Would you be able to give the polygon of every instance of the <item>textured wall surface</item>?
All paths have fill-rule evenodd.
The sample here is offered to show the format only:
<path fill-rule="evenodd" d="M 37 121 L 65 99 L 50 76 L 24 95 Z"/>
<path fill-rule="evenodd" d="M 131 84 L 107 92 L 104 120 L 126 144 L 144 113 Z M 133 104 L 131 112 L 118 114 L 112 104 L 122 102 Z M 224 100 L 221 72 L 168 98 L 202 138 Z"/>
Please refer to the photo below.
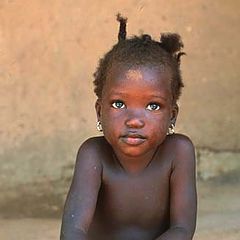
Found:
<path fill-rule="evenodd" d="M 229 159 L 234 159 L 234 168 L 239 167 L 240 134 L 239 129 L 240 116 L 239 111 L 240 77 L 239 62 L 240 51 L 239 42 L 240 2 L 232 0 L 228 1 L 221 0 L 215 1 L 198 0 L 192 1 L 164 0 L 119 0 L 115 1 L 77 0 L 0 0 L 0 169 L 0 209 L 14 212 L 22 201 L 26 211 L 30 216 L 35 208 L 57 211 L 65 195 L 71 175 L 77 149 L 84 139 L 97 134 L 95 128 L 95 112 L 94 107 L 95 97 L 93 93 L 92 76 L 99 58 L 116 42 L 118 29 L 115 14 L 119 11 L 129 18 L 128 34 L 132 35 L 144 32 L 151 34 L 155 38 L 159 38 L 160 32 L 170 31 L 181 33 L 187 55 L 182 62 L 182 70 L 185 87 L 180 103 L 180 113 L 176 129 L 190 136 L 202 154 L 198 154 L 200 161 L 202 155 L 203 163 L 199 165 L 199 169 L 204 172 L 201 176 L 214 176 L 207 166 L 221 165 L 219 174 L 224 172 L 224 165 L 228 164 Z M 206 152 L 222 154 L 221 161 L 213 160 L 212 156 L 208 159 Z M 28 208 L 35 199 L 39 199 L 38 207 Z M 233 167 L 225 167 L 231 171 Z"/>

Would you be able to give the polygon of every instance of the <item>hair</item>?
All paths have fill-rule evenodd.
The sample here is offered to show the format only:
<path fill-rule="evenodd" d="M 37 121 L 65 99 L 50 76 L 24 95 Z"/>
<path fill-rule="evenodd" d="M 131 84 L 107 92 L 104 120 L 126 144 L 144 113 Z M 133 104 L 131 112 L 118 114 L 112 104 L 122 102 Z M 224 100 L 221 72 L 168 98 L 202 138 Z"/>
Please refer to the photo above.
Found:
<path fill-rule="evenodd" d="M 115 64 L 122 64 L 129 67 L 144 66 L 154 66 L 169 70 L 171 74 L 171 89 L 174 103 L 178 100 L 181 94 L 181 90 L 184 85 L 182 81 L 181 73 L 180 68 L 180 62 L 181 56 L 186 53 L 180 51 L 184 47 L 180 35 L 176 33 L 165 33 L 161 34 L 160 41 L 154 41 L 149 34 L 143 34 L 139 36 L 134 36 L 130 38 L 126 38 L 127 32 L 126 33 L 127 18 L 122 17 L 120 14 L 117 14 L 117 21 L 120 23 L 118 37 L 118 42 L 114 45 L 110 51 L 109 51 L 100 59 L 99 64 L 94 75 L 94 91 L 98 98 L 101 98 L 104 85 L 106 81 L 107 75 L 111 68 Z"/>

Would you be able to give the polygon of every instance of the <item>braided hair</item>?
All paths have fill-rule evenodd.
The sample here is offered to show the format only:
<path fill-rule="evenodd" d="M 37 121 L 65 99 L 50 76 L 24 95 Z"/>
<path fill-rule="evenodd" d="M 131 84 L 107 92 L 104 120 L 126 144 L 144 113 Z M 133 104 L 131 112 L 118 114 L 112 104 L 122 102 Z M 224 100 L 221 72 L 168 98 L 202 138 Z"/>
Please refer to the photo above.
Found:
<path fill-rule="evenodd" d="M 184 46 L 181 40 L 181 36 L 176 33 L 167 33 L 161 34 L 160 41 L 154 41 L 149 34 L 143 34 L 139 36 L 134 36 L 130 38 L 126 38 L 127 32 L 126 33 L 127 18 L 122 17 L 120 14 L 117 14 L 117 21 L 120 23 L 118 37 L 118 42 L 113 46 L 111 50 L 104 55 L 100 60 L 96 71 L 94 74 L 94 91 L 98 98 L 101 98 L 103 89 L 108 73 L 111 69 L 114 64 L 122 64 L 125 66 L 131 67 L 147 65 L 152 66 L 162 67 L 170 70 L 171 76 L 171 87 L 174 103 L 178 100 L 181 94 L 181 90 L 184 85 L 183 85 L 180 68 L 180 64 L 181 56 L 186 53 L 180 51 Z"/>

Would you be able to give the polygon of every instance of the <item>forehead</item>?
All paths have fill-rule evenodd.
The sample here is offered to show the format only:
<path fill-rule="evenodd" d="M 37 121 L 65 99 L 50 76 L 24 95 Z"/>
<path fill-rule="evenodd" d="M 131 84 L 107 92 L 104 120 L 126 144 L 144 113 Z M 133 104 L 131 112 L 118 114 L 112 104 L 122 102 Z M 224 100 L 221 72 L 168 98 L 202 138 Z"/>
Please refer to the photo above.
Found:
<path fill-rule="evenodd" d="M 120 66 L 113 66 L 108 73 L 104 87 L 103 92 L 108 93 L 106 92 L 118 90 L 122 88 L 126 89 L 130 88 L 137 91 L 140 88 L 143 94 L 146 90 L 157 92 L 164 92 L 171 93 L 171 76 L 170 71 L 163 67 L 143 66 L 132 67 Z"/>

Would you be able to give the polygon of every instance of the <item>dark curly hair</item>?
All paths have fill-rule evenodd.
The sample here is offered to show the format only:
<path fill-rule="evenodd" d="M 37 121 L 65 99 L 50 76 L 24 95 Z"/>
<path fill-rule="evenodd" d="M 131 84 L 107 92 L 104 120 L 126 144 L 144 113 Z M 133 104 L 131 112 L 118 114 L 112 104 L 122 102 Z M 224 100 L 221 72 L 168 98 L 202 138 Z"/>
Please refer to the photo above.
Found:
<path fill-rule="evenodd" d="M 101 98 L 103 89 L 106 79 L 107 75 L 111 68 L 115 64 L 122 64 L 131 67 L 139 66 L 144 65 L 155 66 L 163 68 L 169 69 L 171 74 L 171 84 L 173 99 L 174 102 L 176 102 L 181 94 L 181 90 L 184 85 L 183 85 L 180 68 L 180 57 L 186 53 L 182 52 L 183 44 L 180 35 L 173 33 L 167 33 L 161 34 L 160 40 L 159 42 L 152 39 L 150 35 L 144 34 L 140 36 L 136 36 L 126 39 L 126 28 L 127 18 L 123 18 L 120 14 L 117 14 L 117 19 L 120 24 L 118 38 L 118 43 L 113 46 L 111 50 L 104 55 L 100 60 L 96 71 L 94 74 L 94 91 L 99 99 Z"/>

